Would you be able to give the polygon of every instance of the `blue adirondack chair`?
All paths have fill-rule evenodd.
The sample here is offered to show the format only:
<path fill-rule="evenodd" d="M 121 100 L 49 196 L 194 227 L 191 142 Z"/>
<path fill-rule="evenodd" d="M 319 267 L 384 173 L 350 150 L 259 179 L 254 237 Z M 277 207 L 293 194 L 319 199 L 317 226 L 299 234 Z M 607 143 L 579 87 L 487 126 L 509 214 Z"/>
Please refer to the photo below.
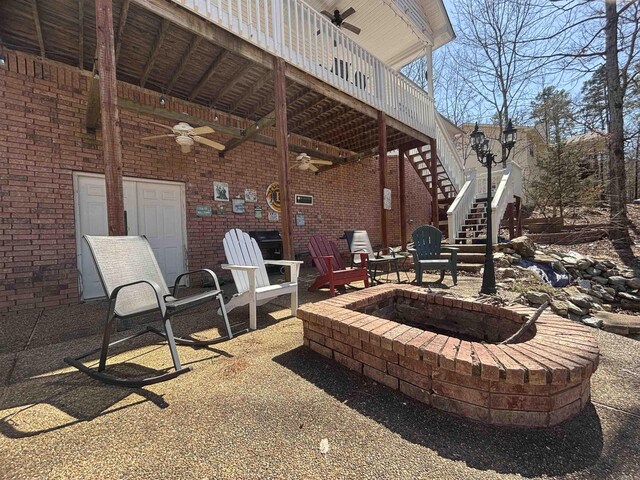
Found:
<path fill-rule="evenodd" d="M 453 280 L 455 286 L 457 283 L 457 253 L 459 249 L 454 247 L 442 247 L 442 233 L 438 228 L 428 225 L 424 225 L 413 231 L 412 236 L 414 243 L 414 248 L 409 250 L 413 255 L 416 278 L 418 285 L 422 285 L 422 279 L 424 270 L 441 270 L 439 282 L 443 281 L 446 270 L 450 270 Z M 442 252 L 450 252 L 451 256 L 448 258 L 441 255 Z"/>

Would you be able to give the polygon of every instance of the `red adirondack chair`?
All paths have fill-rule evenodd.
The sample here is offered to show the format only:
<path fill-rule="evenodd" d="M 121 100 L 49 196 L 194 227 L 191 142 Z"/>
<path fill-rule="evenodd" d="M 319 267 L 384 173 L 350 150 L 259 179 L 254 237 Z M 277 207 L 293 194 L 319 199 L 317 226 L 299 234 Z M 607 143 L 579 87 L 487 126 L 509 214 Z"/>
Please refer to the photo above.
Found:
<path fill-rule="evenodd" d="M 313 291 L 328 285 L 330 289 L 330 293 L 331 297 L 335 296 L 335 287 L 348 284 L 355 281 L 364 281 L 365 287 L 369 286 L 367 267 L 367 258 L 368 254 L 365 252 L 356 253 L 360 256 L 361 261 L 360 266 L 356 268 L 346 268 L 336 244 L 325 237 L 321 236 L 312 236 L 309 241 L 308 248 L 314 264 L 320 273 L 308 290 Z"/>

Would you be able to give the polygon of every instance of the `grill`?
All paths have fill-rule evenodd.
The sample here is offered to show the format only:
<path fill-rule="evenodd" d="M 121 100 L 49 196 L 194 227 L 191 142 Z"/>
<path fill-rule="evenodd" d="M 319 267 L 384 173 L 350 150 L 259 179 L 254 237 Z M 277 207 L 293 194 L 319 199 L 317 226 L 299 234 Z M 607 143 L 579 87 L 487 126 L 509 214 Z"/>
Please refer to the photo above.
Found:
<path fill-rule="evenodd" d="M 249 236 L 255 239 L 262 253 L 264 260 L 280 260 L 283 258 L 282 251 L 282 239 L 278 230 L 271 230 L 267 231 L 250 231 Z M 281 268 L 280 266 L 266 266 L 269 273 L 280 272 Z"/>

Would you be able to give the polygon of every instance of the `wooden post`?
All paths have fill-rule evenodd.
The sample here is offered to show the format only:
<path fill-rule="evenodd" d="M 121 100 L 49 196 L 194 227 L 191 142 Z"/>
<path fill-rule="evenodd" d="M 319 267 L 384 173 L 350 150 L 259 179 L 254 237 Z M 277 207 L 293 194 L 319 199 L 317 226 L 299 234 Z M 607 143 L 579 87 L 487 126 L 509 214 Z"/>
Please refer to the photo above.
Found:
<path fill-rule="evenodd" d="M 274 71 L 275 117 L 275 135 L 279 172 L 280 197 L 282 238 L 283 242 L 283 258 L 289 260 L 295 260 L 295 253 L 294 249 L 292 220 L 290 210 L 289 179 L 287 124 L 285 61 L 279 57 L 274 57 L 273 61 Z"/>
<path fill-rule="evenodd" d="M 125 223 L 122 172 L 122 153 L 119 111 L 117 104 L 117 88 L 112 4 L 112 0 L 95 0 L 97 45 L 101 117 L 106 193 L 108 225 L 109 235 L 125 235 L 126 230 Z"/>
<path fill-rule="evenodd" d="M 439 216 L 438 193 L 438 181 L 437 164 L 436 143 L 436 139 L 430 139 L 430 167 L 429 165 L 432 180 L 430 192 L 432 200 L 432 225 L 439 228 Z"/>
<path fill-rule="evenodd" d="M 382 249 L 385 251 L 388 246 L 388 239 L 386 217 L 386 211 L 384 208 L 384 190 L 386 186 L 387 148 L 386 116 L 384 112 L 380 111 L 379 110 L 378 115 L 379 165 L 379 178 L 380 200 L 381 228 L 381 233 Z"/>
<path fill-rule="evenodd" d="M 515 237 L 515 227 L 514 222 L 515 212 L 514 203 L 512 202 L 507 205 L 507 209 L 508 225 L 510 239 L 516 238 Z"/>
<path fill-rule="evenodd" d="M 517 196 L 515 198 L 516 231 L 516 235 L 519 236 L 517 237 L 522 236 L 522 224 L 521 201 L 521 197 Z"/>
<path fill-rule="evenodd" d="M 399 183 L 399 197 L 400 219 L 400 226 L 401 244 L 402 250 L 406 250 L 407 240 L 407 230 L 406 207 L 406 192 L 405 169 L 405 149 L 402 147 L 399 148 L 399 163 L 398 167 Z"/>

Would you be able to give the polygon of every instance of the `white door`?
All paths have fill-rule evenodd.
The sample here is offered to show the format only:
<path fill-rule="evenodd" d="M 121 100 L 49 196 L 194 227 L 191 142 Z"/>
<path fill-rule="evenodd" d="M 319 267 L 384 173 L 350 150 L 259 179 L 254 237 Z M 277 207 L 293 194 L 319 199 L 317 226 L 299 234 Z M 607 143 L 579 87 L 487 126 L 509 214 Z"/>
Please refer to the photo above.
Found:
<path fill-rule="evenodd" d="M 168 285 L 172 285 L 177 275 L 186 269 L 185 260 L 186 236 L 184 232 L 184 211 L 183 193 L 181 184 L 149 181 L 128 178 L 123 180 L 124 199 L 127 222 L 127 234 L 132 235 L 147 235 Z M 76 230 L 78 249 L 78 266 L 80 274 L 81 299 L 99 298 L 105 295 L 87 244 L 82 239 L 82 235 L 108 235 L 104 176 L 98 175 L 77 174 L 75 179 L 76 183 Z"/>

